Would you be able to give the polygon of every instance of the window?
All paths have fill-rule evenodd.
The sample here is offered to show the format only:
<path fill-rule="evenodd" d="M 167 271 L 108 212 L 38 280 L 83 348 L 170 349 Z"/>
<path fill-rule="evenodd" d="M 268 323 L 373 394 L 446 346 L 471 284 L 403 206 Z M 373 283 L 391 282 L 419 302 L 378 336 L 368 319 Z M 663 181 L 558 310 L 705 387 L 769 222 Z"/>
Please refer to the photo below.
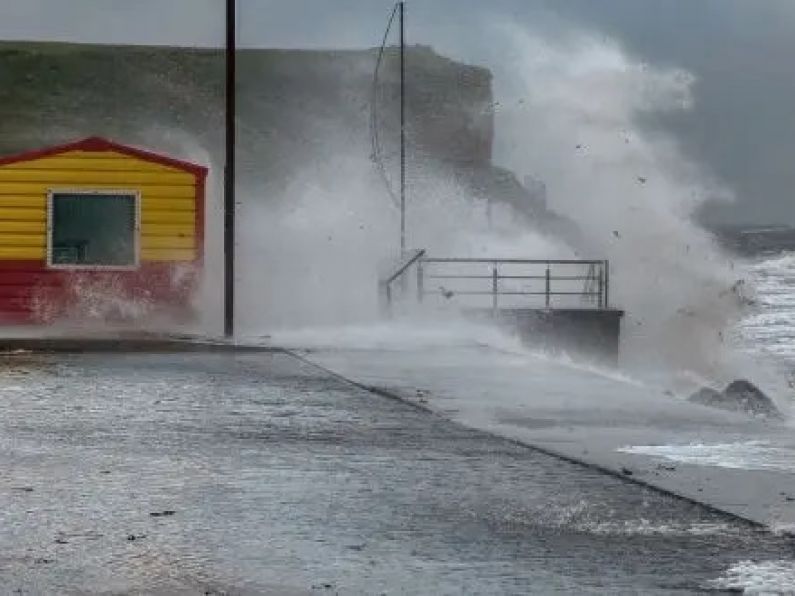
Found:
<path fill-rule="evenodd" d="M 128 268 L 138 266 L 138 230 L 139 196 L 137 192 L 123 191 L 102 191 L 96 192 L 74 191 L 52 191 L 49 196 L 48 213 L 48 265 L 52 267 L 73 268 Z"/>

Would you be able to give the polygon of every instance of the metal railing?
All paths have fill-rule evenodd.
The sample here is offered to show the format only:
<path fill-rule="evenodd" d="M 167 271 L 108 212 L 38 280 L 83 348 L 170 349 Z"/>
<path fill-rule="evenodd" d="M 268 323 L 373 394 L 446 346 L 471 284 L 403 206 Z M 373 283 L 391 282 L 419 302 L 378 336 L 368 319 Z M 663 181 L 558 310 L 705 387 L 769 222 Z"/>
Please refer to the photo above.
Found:
<path fill-rule="evenodd" d="M 549 308 L 571 307 L 604 309 L 609 308 L 609 262 L 605 260 L 546 260 L 510 259 L 421 258 L 417 267 L 417 298 L 421 303 L 428 295 L 439 295 L 449 300 L 459 297 L 488 297 L 493 311 L 505 307 L 538 307 Z M 443 284 L 428 290 L 431 281 Z"/>
<path fill-rule="evenodd" d="M 391 312 L 394 295 L 393 286 L 399 282 L 404 297 L 410 284 L 409 274 L 412 267 L 416 269 L 415 291 L 417 303 L 422 303 L 432 296 L 440 297 L 444 303 L 454 303 L 463 307 L 489 307 L 495 312 L 507 308 L 584 308 L 609 309 L 610 283 L 609 261 L 605 260 L 555 260 L 456 258 L 433 258 L 425 256 L 425 251 L 413 251 L 406 254 L 390 274 L 380 281 L 379 286 L 386 311 Z"/>
<path fill-rule="evenodd" d="M 382 311 L 386 314 L 391 314 L 393 299 L 393 286 L 396 282 L 400 281 L 404 290 L 407 279 L 407 273 L 411 267 L 417 264 L 426 254 L 426 250 L 417 249 L 406 252 L 394 267 L 384 276 L 379 279 L 379 295 L 382 302 Z"/>

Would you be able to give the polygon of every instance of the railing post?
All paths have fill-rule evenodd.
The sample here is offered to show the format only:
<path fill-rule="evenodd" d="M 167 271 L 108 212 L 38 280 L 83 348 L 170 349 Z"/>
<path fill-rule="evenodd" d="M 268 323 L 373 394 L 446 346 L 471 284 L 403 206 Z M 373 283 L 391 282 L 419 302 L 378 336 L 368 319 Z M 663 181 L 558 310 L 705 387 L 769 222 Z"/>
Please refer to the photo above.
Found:
<path fill-rule="evenodd" d="M 550 307 L 551 297 L 551 275 L 550 266 L 551 265 L 547 264 L 545 275 L 545 305 L 547 309 Z"/>
<path fill-rule="evenodd" d="M 496 317 L 498 309 L 498 293 L 499 289 L 498 282 L 499 278 L 498 273 L 498 266 L 496 262 L 494 262 L 492 272 L 492 304 L 493 316 Z"/>
<path fill-rule="evenodd" d="M 609 260 L 605 260 L 603 265 L 604 269 L 604 279 L 605 277 L 604 286 L 604 303 L 603 307 L 608 310 L 609 306 L 609 295 L 610 267 Z"/>
<path fill-rule="evenodd" d="M 379 306 L 382 318 L 391 318 L 391 292 L 390 283 L 383 281 L 379 281 L 378 288 Z"/>
<path fill-rule="evenodd" d="M 417 261 L 417 299 L 418 303 L 422 303 L 424 299 L 424 271 L 423 267 L 422 260 Z"/>
<path fill-rule="evenodd" d="M 593 295 L 596 283 L 597 272 L 597 268 L 596 264 L 592 263 L 588 265 L 585 283 L 583 289 L 583 294 L 582 299 L 584 304 L 591 306 L 594 301 Z"/>
<path fill-rule="evenodd" d="M 604 292 L 605 284 L 604 286 L 605 276 L 605 271 L 603 266 L 599 268 L 598 283 L 598 309 L 604 309 L 604 298 L 605 294 Z"/>

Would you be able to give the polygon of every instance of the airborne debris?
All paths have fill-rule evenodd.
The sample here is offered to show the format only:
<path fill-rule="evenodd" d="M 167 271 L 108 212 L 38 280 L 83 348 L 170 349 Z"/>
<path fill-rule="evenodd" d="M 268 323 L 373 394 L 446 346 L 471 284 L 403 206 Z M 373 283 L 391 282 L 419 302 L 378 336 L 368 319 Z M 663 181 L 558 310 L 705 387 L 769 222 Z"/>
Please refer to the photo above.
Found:
<path fill-rule="evenodd" d="M 157 512 L 150 512 L 149 516 L 154 517 L 164 517 L 171 516 L 175 515 L 176 511 L 170 510 L 163 510 L 165 511 Z"/>
<path fill-rule="evenodd" d="M 137 535 L 133 534 L 129 534 L 126 539 L 131 542 L 141 539 L 146 538 L 146 535 L 144 534 Z"/>
<path fill-rule="evenodd" d="M 637 179 L 641 184 L 646 184 L 647 180 L 647 178 L 646 177 L 638 176 Z"/>
<path fill-rule="evenodd" d="M 439 289 L 443 297 L 448 300 L 454 297 L 455 293 L 451 290 L 449 290 L 443 287 L 444 286 L 439 286 Z"/>

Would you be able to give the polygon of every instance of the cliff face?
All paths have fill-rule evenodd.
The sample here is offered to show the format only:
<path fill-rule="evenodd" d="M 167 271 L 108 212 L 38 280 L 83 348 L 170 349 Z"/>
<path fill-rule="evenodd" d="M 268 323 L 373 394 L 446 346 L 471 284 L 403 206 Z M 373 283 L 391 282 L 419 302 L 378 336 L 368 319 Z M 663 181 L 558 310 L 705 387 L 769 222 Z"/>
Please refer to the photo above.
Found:
<path fill-rule="evenodd" d="M 0 155 L 96 135 L 164 151 L 190 160 L 209 161 L 219 175 L 223 164 L 224 59 L 220 50 L 21 43 L 0 43 Z M 243 50 L 239 56 L 239 184 L 266 200 L 277 200 L 305 168 L 325 164 L 342 155 L 366 161 L 373 158 L 372 131 L 377 130 L 386 176 L 396 182 L 399 168 L 399 59 L 395 49 L 386 50 L 376 86 L 372 85 L 376 51 Z M 547 212 L 510 173 L 491 164 L 494 129 L 491 73 L 485 69 L 461 64 L 438 55 L 427 47 L 415 46 L 407 51 L 407 124 L 409 179 L 413 196 L 422 201 L 425 180 L 440 173 L 477 197 L 509 201 L 537 219 Z"/>
<path fill-rule="evenodd" d="M 216 163 L 222 163 L 224 58 L 220 51 L 167 48 L 146 48 L 13 43 L 0 45 L 0 121 L 2 125 L 0 152 L 4 154 L 90 135 L 101 135 L 133 143 L 152 144 L 153 131 L 181 131 L 210 152 Z M 289 174 L 289 163 L 340 145 L 369 147 L 372 82 L 376 55 L 374 51 L 339 52 L 258 50 L 239 53 L 239 127 L 244 176 L 282 179 Z M 452 163 L 486 165 L 490 162 L 493 130 L 491 112 L 491 77 L 489 71 L 452 62 L 419 46 L 408 51 L 407 108 L 412 153 Z M 399 82 L 395 51 L 386 53 L 377 87 L 378 125 L 386 151 L 396 144 Z"/>

